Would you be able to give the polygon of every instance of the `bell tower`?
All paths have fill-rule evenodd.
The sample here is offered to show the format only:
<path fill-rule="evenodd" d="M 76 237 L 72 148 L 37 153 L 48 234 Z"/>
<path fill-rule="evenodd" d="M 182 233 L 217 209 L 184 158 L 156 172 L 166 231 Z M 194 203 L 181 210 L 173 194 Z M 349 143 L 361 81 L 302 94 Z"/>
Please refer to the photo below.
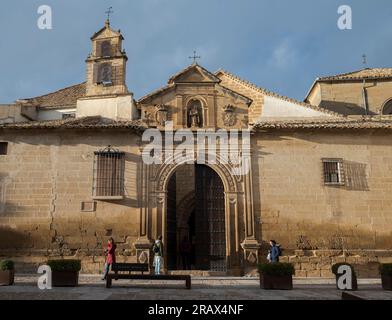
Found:
<path fill-rule="evenodd" d="M 92 51 L 86 60 L 87 68 L 86 96 L 121 95 L 128 94 L 125 78 L 126 72 L 126 63 L 128 59 L 125 52 L 122 48 L 122 42 L 124 39 L 119 29 L 117 32 L 111 28 L 109 19 L 107 19 L 103 28 L 97 32 L 91 37 L 92 45 Z"/>
<path fill-rule="evenodd" d="M 86 96 L 78 99 L 77 106 L 76 117 L 99 116 L 115 120 L 133 120 L 138 118 L 138 112 L 135 105 L 132 92 L 129 92 L 126 85 L 126 63 L 128 59 L 125 52 L 122 48 L 123 37 L 120 30 L 116 31 L 111 28 L 109 19 L 107 19 L 104 27 L 97 32 L 91 37 L 92 49 L 86 60 L 86 65 L 87 69 L 86 76 Z"/>

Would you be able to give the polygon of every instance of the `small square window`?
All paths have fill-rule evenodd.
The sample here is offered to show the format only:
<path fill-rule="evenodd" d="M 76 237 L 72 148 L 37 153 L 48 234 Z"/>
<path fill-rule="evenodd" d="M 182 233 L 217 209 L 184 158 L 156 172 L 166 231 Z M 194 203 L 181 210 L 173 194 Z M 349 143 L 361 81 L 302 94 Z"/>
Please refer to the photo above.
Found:
<path fill-rule="evenodd" d="M 344 177 L 343 164 L 343 160 L 341 159 L 322 159 L 323 164 L 324 184 L 329 185 L 344 185 Z"/>
<path fill-rule="evenodd" d="M 0 155 L 7 155 L 8 146 L 8 142 L 0 142 Z"/>

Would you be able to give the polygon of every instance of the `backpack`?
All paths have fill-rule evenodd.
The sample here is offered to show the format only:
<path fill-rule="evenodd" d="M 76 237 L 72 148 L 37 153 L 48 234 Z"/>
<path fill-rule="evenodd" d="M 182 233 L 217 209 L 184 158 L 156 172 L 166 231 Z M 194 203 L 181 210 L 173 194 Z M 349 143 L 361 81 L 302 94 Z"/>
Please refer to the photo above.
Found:
<path fill-rule="evenodd" d="M 155 243 L 153 247 L 153 252 L 155 253 L 159 253 L 160 251 L 160 247 Z"/>
<path fill-rule="evenodd" d="M 283 250 L 279 244 L 276 245 L 276 246 L 278 250 L 278 255 L 281 256 L 282 256 L 282 252 Z"/>

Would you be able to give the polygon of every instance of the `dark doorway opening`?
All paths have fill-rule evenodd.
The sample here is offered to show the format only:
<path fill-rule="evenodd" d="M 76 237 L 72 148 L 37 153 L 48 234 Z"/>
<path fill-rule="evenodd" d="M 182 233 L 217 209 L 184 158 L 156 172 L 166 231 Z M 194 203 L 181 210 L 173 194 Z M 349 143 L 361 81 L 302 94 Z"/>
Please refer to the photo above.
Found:
<path fill-rule="evenodd" d="M 185 165 L 189 168 L 185 170 L 179 170 L 173 173 L 168 185 L 167 208 L 167 265 L 169 270 L 182 270 L 186 269 L 220 271 L 226 271 L 226 242 L 224 188 L 222 181 L 218 174 L 208 166 L 202 165 Z M 181 198 L 185 187 L 191 190 L 190 195 L 193 196 L 193 202 L 188 200 L 189 196 L 184 200 L 192 204 L 184 210 L 181 206 Z M 189 242 L 189 254 L 184 255 L 184 243 Z M 183 177 L 181 172 L 194 172 L 189 176 Z"/>

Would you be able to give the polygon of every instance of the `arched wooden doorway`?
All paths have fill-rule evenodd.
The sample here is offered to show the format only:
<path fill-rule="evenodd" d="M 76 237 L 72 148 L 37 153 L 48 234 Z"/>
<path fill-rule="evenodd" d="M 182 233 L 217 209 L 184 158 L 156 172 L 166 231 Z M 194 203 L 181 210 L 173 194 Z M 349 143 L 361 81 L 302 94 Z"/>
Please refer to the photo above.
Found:
<path fill-rule="evenodd" d="M 167 213 L 166 224 L 167 266 L 169 270 L 176 270 L 188 268 L 183 262 L 183 257 L 180 253 L 181 242 L 189 241 L 191 245 L 191 250 L 188 258 L 192 269 L 200 270 L 219 271 L 226 271 L 227 267 L 225 207 L 225 195 L 223 182 L 218 174 L 209 166 L 195 164 L 194 167 L 194 196 L 193 207 L 188 207 L 186 211 L 180 209 L 181 199 L 177 199 L 177 191 L 181 186 L 181 177 L 177 177 L 176 170 L 172 175 L 167 186 Z"/>

